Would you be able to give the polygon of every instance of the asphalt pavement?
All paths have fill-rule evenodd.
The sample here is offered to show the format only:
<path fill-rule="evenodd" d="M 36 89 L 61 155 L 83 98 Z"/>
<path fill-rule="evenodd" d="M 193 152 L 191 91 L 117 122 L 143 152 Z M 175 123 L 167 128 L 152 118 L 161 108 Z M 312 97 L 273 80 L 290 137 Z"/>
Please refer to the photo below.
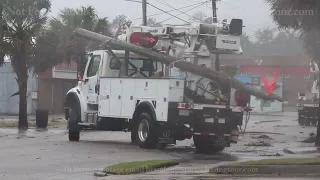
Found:
<path fill-rule="evenodd" d="M 52 128 L 45 130 L 30 129 L 24 132 L 19 132 L 15 129 L 0 129 L 0 173 L 0 180 L 76 180 L 111 179 L 152 179 L 166 179 L 170 180 L 177 179 L 195 180 L 204 179 L 253 179 L 257 180 L 257 177 L 229 177 L 225 176 L 208 174 L 209 168 L 220 165 L 238 161 L 253 160 L 265 158 L 276 158 L 298 156 L 284 153 L 282 149 L 290 147 L 312 147 L 315 143 L 306 143 L 302 142 L 311 133 L 315 133 L 317 127 L 302 127 L 298 125 L 296 116 L 294 114 L 283 116 L 272 116 L 252 115 L 247 127 L 245 134 L 240 136 L 240 142 L 228 148 L 222 153 L 215 155 L 207 155 L 199 154 L 195 151 L 192 140 L 187 140 L 179 142 L 176 146 L 166 148 L 165 150 L 149 150 L 141 149 L 130 144 L 130 133 L 120 132 L 82 132 L 80 142 L 69 142 L 67 136 L 67 131 L 65 127 L 61 128 Z M 93 176 L 93 171 L 100 170 L 106 166 L 126 161 L 147 160 L 153 159 L 175 159 L 181 162 L 179 166 L 170 168 L 164 171 L 150 172 L 142 175 L 120 176 L 110 176 L 99 178 Z M 260 180 L 267 180 L 269 177 L 261 177 Z M 280 177 L 288 180 L 293 178 Z M 301 177 L 297 179 L 305 179 Z"/>

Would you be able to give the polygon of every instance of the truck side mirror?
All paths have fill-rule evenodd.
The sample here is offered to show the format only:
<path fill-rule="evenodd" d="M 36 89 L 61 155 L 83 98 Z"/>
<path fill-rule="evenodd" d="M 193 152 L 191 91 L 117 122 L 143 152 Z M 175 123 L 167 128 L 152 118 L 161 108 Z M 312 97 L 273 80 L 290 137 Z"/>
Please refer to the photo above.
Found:
<path fill-rule="evenodd" d="M 242 35 L 243 24 L 243 20 L 241 19 L 232 19 L 229 26 L 229 34 L 238 36 Z"/>

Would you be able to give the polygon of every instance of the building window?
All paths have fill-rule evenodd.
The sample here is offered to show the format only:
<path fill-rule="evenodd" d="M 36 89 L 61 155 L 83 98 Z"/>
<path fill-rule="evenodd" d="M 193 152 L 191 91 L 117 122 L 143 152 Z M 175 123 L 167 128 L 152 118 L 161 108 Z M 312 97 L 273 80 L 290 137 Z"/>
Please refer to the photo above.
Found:
<path fill-rule="evenodd" d="M 305 74 L 304 77 L 306 79 L 310 79 L 310 74 Z"/>
<path fill-rule="evenodd" d="M 289 78 L 290 77 L 289 74 L 284 73 L 283 76 L 285 78 Z"/>

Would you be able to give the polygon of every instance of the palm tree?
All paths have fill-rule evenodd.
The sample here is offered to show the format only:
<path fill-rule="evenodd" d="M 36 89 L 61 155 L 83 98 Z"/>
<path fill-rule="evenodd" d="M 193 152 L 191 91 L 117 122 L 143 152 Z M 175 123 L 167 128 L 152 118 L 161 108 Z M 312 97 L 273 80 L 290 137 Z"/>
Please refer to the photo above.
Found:
<path fill-rule="evenodd" d="M 32 61 L 36 58 L 35 53 L 36 48 L 34 39 L 47 20 L 47 14 L 51 7 L 50 0 L 1 0 L 0 11 L 1 34 L 0 45 L 0 64 L 4 63 L 4 56 L 6 55 L 10 57 L 12 66 L 17 76 L 16 80 L 17 80 L 19 91 L 19 118 L 18 129 L 28 129 L 27 112 L 27 103 L 26 99 L 28 72 L 32 67 Z"/>
<path fill-rule="evenodd" d="M 319 61 L 320 57 L 320 32 L 319 34 L 320 28 L 320 18 L 319 14 L 320 10 L 320 2 L 316 0 L 303 0 L 305 1 L 297 0 L 266 0 L 271 6 L 271 14 L 275 22 L 278 24 L 279 28 L 286 29 L 291 29 L 296 30 L 300 32 L 300 36 L 304 42 L 306 48 L 314 57 L 314 59 Z"/>
<path fill-rule="evenodd" d="M 67 8 L 63 9 L 57 17 L 50 20 L 49 25 L 49 31 L 57 36 L 60 42 L 59 45 L 60 47 L 64 47 L 66 53 L 61 60 L 70 62 L 71 60 L 78 61 L 78 70 L 83 69 L 86 62 L 82 60 L 86 57 L 86 51 L 98 48 L 98 44 L 91 43 L 86 40 L 81 39 L 77 38 L 73 38 L 73 31 L 77 28 L 81 28 L 109 36 L 111 35 L 110 24 L 107 17 L 101 18 L 97 16 L 95 9 L 91 6 L 86 7 L 82 6 L 82 7 L 75 9 Z"/>
<path fill-rule="evenodd" d="M 299 30 L 301 33 L 301 38 L 304 40 L 305 46 L 311 54 L 313 54 L 315 60 L 319 62 L 320 58 L 320 15 L 320 4 L 319 0 L 266 0 L 271 5 L 272 15 L 275 21 L 279 26 L 281 28 Z M 315 145 L 320 147 L 320 115 L 318 114 L 317 136 Z M 293 12 L 299 12 L 304 14 L 302 15 L 294 15 L 290 14 L 285 16 L 280 13 L 283 9 L 290 10 Z M 319 103 L 320 106 L 320 100 Z"/>

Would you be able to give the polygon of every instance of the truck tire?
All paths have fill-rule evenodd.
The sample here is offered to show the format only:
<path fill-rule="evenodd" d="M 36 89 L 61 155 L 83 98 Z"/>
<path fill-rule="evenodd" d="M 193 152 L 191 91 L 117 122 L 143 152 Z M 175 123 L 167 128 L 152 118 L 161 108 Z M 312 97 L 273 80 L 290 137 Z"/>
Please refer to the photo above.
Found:
<path fill-rule="evenodd" d="M 131 137 L 133 144 L 135 144 L 142 148 L 155 148 L 157 144 L 157 142 L 155 124 L 156 126 L 155 121 L 154 121 L 149 113 L 144 112 L 140 114 L 140 115 L 132 132 Z"/>
<path fill-rule="evenodd" d="M 300 118 L 298 120 L 299 125 L 304 126 L 305 122 L 304 119 Z"/>
<path fill-rule="evenodd" d="M 69 111 L 69 115 L 70 115 L 68 122 L 68 131 L 69 141 L 79 141 L 80 139 L 80 128 L 78 124 L 80 116 L 80 114 L 76 107 L 71 107 Z"/>
<path fill-rule="evenodd" d="M 311 119 L 311 124 L 314 126 L 316 126 L 318 122 L 318 120 L 317 119 L 313 119 L 312 121 Z"/>
<path fill-rule="evenodd" d="M 306 118 L 304 119 L 305 123 L 306 126 L 310 126 L 311 124 L 311 120 L 308 118 Z"/>
<path fill-rule="evenodd" d="M 214 154 L 219 153 L 223 151 L 225 147 L 223 146 L 214 146 L 214 136 L 193 136 L 193 138 L 194 144 L 199 153 L 212 153 Z M 201 124 L 197 126 L 195 126 L 194 131 L 197 132 L 206 132 L 206 128 L 205 124 Z"/>

